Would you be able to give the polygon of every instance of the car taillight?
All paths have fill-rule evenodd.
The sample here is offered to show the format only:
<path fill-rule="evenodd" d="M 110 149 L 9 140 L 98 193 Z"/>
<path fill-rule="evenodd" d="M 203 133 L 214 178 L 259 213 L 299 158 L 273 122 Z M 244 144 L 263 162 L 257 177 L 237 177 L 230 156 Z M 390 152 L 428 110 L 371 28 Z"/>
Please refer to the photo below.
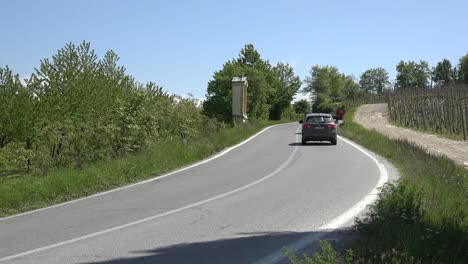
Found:
<path fill-rule="evenodd" d="M 336 124 L 331 124 L 327 125 L 327 128 L 334 129 L 336 128 Z"/>
<path fill-rule="evenodd" d="M 309 124 L 305 124 L 304 123 L 303 128 L 313 128 L 313 126 Z"/>

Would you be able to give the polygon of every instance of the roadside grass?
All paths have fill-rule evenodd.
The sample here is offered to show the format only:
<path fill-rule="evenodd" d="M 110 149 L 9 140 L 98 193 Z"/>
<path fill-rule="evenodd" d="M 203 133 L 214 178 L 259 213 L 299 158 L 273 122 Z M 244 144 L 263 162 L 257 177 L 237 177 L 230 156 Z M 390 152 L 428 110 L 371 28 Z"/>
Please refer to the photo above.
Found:
<path fill-rule="evenodd" d="M 312 264 L 319 263 L 323 264 L 346 263 L 468 263 L 468 170 L 456 164 L 444 156 L 436 156 L 428 153 L 423 149 L 407 141 L 399 140 L 392 140 L 374 130 L 366 129 L 352 120 L 355 111 L 353 107 L 345 117 L 345 123 L 339 127 L 339 134 L 386 158 L 400 171 L 401 179 L 392 183 L 388 183 L 380 190 L 379 197 L 376 203 L 369 207 L 369 211 L 363 219 L 356 220 L 354 228 L 360 236 L 346 251 L 336 252 L 327 241 L 319 241 L 321 251 L 311 256 L 305 255 L 298 257 L 286 249 L 285 252 L 293 264 Z"/>
<path fill-rule="evenodd" d="M 11 215 L 40 208 L 90 195 L 161 175 L 170 171 L 193 163 L 216 153 L 227 147 L 234 145 L 251 136 L 265 127 L 276 124 L 292 122 L 288 120 L 280 121 L 263 121 L 244 124 L 225 129 L 194 140 L 188 139 L 188 144 L 184 145 L 180 140 L 159 143 L 140 153 L 131 155 L 121 158 L 98 162 L 87 166 L 80 170 L 68 167 L 55 170 L 44 176 L 38 176 L 27 174 L 20 177 L 0 179 L 0 217 Z"/>
<path fill-rule="evenodd" d="M 468 263 L 468 170 L 456 164 L 444 156 L 437 156 L 428 153 L 423 149 L 407 141 L 399 140 L 392 140 L 374 130 L 368 130 L 351 120 L 356 109 L 352 109 L 345 118 L 345 124 L 340 127 L 339 133 L 389 160 L 400 172 L 402 179 L 394 184 L 387 184 L 382 190 L 377 203 L 371 207 L 367 218 L 356 223 L 356 227 L 362 238 L 356 250 L 359 256 L 371 263 L 382 263 L 382 258 L 400 256 L 403 263 Z"/>

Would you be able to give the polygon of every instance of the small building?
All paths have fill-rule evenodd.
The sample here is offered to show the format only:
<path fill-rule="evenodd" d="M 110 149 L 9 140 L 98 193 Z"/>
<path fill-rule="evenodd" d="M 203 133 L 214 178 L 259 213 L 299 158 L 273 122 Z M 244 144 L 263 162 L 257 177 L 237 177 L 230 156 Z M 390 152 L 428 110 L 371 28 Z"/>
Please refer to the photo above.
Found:
<path fill-rule="evenodd" d="M 234 77 L 232 80 L 232 114 L 235 121 L 244 123 L 247 119 L 247 91 L 248 83 L 246 77 Z"/>

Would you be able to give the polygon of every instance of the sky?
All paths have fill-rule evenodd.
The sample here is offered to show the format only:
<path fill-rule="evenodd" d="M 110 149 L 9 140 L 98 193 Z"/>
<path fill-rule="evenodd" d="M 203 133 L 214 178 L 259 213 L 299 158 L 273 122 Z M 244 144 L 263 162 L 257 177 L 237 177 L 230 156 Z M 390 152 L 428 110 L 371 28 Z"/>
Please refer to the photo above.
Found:
<path fill-rule="evenodd" d="M 7 65 L 22 77 L 27 77 L 39 66 L 41 59 L 50 58 L 68 42 L 79 44 L 84 41 L 89 42 L 101 58 L 107 50 L 114 50 L 120 57 L 120 64 L 139 82 L 155 82 L 169 92 L 181 95 L 193 94 L 197 98 L 204 98 L 208 81 L 212 79 L 214 72 L 220 70 L 225 62 L 238 57 L 239 51 L 248 43 L 253 44 L 263 58 L 273 63 L 285 62 L 293 66 L 296 74 L 304 79 L 313 65 L 335 65 L 341 72 L 358 76 L 368 68 L 383 67 L 389 71 L 391 80 L 396 76 L 395 68 L 400 60 L 427 60 L 432 67 L 446 57 L 456 65 L 460 57 L 468 53 L 468 0 L 350 0 L 256 1 L 186 0 L 73 0 L 0 0 L 0 12 L 2 19 L 0 38 L 0 67 Z"/>

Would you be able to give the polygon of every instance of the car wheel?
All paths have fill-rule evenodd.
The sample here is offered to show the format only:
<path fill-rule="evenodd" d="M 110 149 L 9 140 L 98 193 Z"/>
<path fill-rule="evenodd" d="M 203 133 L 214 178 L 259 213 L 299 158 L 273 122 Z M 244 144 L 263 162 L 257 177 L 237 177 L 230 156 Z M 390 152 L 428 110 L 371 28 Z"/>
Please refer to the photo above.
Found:
<path fill-rule="evenodd" d="M 302 145 L 306 145 L 306 139 L 303 138 L 301 142 Z"/>
<path fill-rule="evenodd" d="M 335 138 L 336 139 L 332 139 L 331 142 L 332 145 L 337 145 L 337 139 Z"/>

